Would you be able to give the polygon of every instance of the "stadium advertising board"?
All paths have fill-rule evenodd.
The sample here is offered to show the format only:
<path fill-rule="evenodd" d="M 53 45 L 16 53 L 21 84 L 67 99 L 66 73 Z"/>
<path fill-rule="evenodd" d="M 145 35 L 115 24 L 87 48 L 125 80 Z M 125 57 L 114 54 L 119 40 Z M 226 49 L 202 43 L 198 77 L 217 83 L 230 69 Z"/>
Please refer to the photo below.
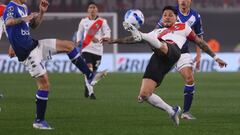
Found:
<path fill-rule="evenodd" d="M 131 73 L 140 72 L 144 72 L 145 69 L 152 54 L 148 53 L 121 53 L 116 55 L 116 57 L 112 54 L 105 54 L 104 53 L 102 62 L 99 68 L 99 70 L 107 69 L 111 72 L 125 72 Z M 205 54 L 202 54 L 200 71 L 203 72 L 239 72 L 240 70 L 240 53 L 219 53 L 218 56 L 225 60 L 228 64 L 227 68 L 220 69 L 217 64 L 218 63 L 214 62 L 212 58 Z M 66 55 L 57 55 L 53 57 L 53 60 L 45 62 L 48 72 L 53 73 L 51 72 L 64 73 L 72 73 L 79 72 L 77 68 L 71 63 Z M 25 67 L 20 63 L 18 62 L 16 58 L 11 59 L 6 55 L 0 55 L 0 73 L 22 73 L 27 71 Z M 113 63 L 115 57 L 117 61 Z M 116 67 L 116 70 L 114 71 L 114 67 Z M 116 63 L 116 65 L 113 64 Z M 194 53 L 193 56 L 195 55 Z"/>

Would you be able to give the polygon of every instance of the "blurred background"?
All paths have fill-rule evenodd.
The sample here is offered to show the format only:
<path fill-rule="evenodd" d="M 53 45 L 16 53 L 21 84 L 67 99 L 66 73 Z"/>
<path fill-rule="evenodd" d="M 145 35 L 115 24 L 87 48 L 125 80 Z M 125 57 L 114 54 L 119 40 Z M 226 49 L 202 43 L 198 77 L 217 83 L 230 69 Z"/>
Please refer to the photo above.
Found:
<path fill-rule="evenodd" d="M 240 22 L 240 0 L 193 0 L 192 8 L 198 11 L 202 17 L 204 33 L 204 38 L 209 44 L 218 49 L 214 50 L 226 60 L 230 62 L 228 69 L 218 69 L 210 57 L 203 55 L 202 60 L 201 71 L 205 71 L 209 72 L 216 71 L 226 71 L 235 72 L 239 71 L 240 59 L 239 55 L 240 49 L 240 30 L 239 26 Z M 46 15 L 44 21 L 38 30 L 32 32 L 33 37 L 37 39 L 57 37 L 56 38 L 71 40 L 74 33 L 77 30 L 79 22 L 82 17 L 86 16 L 85 14 L 89 0 L 49 0 L 50 4 L 49 11 Z M 121 26 L 125 12 L 129 9 L 140 9 L 143 13 L 145 17 L 145 25 L 140 29 L 144 32 L 148 32 L 154 29 L 160 17 L 162 9 L 165 5 L 176 5 L 176 0 L 95 0 L 99 7 L 100 15 L 106 18 L 112 30 L 112 37 L 123 37 L 129 35 L 129 33 L 125 32 Z M 125 72 L 143 72 L 151 54 L 151 50 L 146 44 L 136 44 L 134 45 L 119 45 L 114 47 L 111 45 L 105 46 L 104 52 L 106 52 L 104 56 L 106 60 L 103 59 L 102 68 L 108 68 L 112 71 Z M 12 66 L 13 69 L 9 68 L 12 64 L 8 62 L 13 60 L 8 60 L 4 64 L 2 60 L 0 62 L 0 71 L 3 72 L 18 72 L 21 70 L 16 69 Z M 0 43 L 0 54 L 6 54 L 9 44 L 5 36 L 4 35 Z M 34 0 L 28 0 L 27 4 L 28 4 L 32 11 L 38 11 L 38 1 Z M 191 50 L 194 56 L 195 49 L 195 45 L 191 45 Z M 1 0 L 1 2 L 7 4 L 10 0 Z M 59 72 L 63 72 L 51 68 L 50 71 Z M 7 57 L 0 56 L 3 59 L 7 59 Z M 75 68 L 69 70 L 75 72 Z"/>

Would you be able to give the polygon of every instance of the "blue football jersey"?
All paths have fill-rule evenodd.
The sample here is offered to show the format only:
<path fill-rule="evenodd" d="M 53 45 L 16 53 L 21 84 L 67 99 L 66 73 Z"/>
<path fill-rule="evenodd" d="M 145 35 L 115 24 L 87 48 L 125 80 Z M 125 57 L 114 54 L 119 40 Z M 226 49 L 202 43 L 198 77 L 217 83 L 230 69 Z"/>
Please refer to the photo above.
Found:
<path fill-rule="evenodd" d="M 29 23 L 27 22 L 22 22 L 22 23 L 15 25 L 10 26 L 6 26 L 6 30 L 8 38 L 9 41 L 17 56 L 19 60 L 20 61 L 24 61 L 29 55 L 32 50 L 38 45 L 38 41 L 34 40 L 30 35 L 30 30 Z M 3 16 L 3 18 L 5 22 L 5 24 L 8 19 L 12 18 L 14 19 L 28 16 L 30 12 L 28 10 L 27 6 L 24 4 L 21 5 L 11 1 L 7 6 Z"/>
<path fill-rule="evenodd" d="M 178 6 L 176 6 L 176 7 L 178 14 L 177 18 L 179 22 L 186 23 L 193 29 L 195 33 L 199 36 L 203 35 L 204 33 L 202 26 L 202 22 L 201 17 L 199 13 L 192 9 L 190 9 L 190 11 L 188 15 L 186 16 L 182 14 Z M 186 41 L 186 42 L 181 50 L 182 53 L 188 53 L 189 51 L 189 46 L 188 48 L 189 42 L 190 41 Z M 162 19 L 160 18 L 159 22 L 157 24 L 156 28 L 158 28 L 162 27 Z"/>

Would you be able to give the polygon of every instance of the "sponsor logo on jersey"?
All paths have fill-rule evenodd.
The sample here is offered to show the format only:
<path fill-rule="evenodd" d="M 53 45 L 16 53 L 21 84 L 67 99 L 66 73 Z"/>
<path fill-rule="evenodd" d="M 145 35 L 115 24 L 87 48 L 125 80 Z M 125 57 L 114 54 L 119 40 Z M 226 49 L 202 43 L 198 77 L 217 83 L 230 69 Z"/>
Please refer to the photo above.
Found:
<path fill-rule="evenodd" d="M 23 36 L 28 35 L 30 35 L 30 31 L 29 30 L 25 30 L 21 29 L 21 33 Z"/>

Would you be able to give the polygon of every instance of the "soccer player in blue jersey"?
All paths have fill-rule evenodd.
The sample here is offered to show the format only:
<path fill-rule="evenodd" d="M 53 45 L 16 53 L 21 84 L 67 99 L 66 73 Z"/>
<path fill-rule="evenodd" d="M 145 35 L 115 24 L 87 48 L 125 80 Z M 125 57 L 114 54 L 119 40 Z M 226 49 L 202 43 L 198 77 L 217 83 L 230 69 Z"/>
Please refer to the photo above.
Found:
<path fill-rule="evenodd" d="M 74 46 L 73 42 L 64 40 L 54 39 L 50 39 L 36 40 L 31 37 L 30 32 L 30 28 L 37 28 L 40 24 L 42 22 L 44 13 L 47 11 L 49 4 L 47 0 L 41 0 L 39 6 L 39 12 L 30 13 L 26 5 L 25 4 L 27 0 L 11 0 L 7 6 L 3 16 L 4 21 L 6 26 L 7 36 L 18 59 L 22 63 L 28 68 L 29 72 L 33 78 L 35 78 L 38 88 L 36 95 L 36 117 L 32 127 L 39 129 L 52 129 L 49 125 L 45 119 L 45 113 L 47 105 L 50 84 L 45 66 L 43 60 L 47 60 L 51 59 L 51 56 L 58 53 L 66 53 L 71 60 L 81 72 L 87 76 L 89 84 L 93 85 L 102 78 L 105 72 L 94 73 L 89 69 L 77 50 Z"/>
<path fill-rule="evenodd" d="M 181 56 L 176 65 L 176 68 L 179 72 L 183 78 L 185 82 L 184 91 L 184 101 L 183 112 L 181 116 L 181 118 L 190 120 L 197 119 L 189 112 L 192 104 L 193 96 L 195 89 L 194 78 L 193 67 L 194 61 L 196 64 L 196 69 L 199 70 L 200 66 L 201 51 L 199 47 L 196 48 L 196 54 L 197 54 L 194 60 L 192 58 L 190 54 L 189 53 L 189 41 L 187 41 L 181 50 Z M 176 8 L 178 12 L 178 21 L 183 23 L 187 23 L 195 32 L 199 37 L 203 38 L 204 31 L 203 33 L 203 31 L 201 18 L 199 13 L 192 9 L 190 8 L 192 0 L 177 0 L 178 4 Z M 160 19 L 157 25 L 157 28 L 162 27 L 162 20 Z"/>

